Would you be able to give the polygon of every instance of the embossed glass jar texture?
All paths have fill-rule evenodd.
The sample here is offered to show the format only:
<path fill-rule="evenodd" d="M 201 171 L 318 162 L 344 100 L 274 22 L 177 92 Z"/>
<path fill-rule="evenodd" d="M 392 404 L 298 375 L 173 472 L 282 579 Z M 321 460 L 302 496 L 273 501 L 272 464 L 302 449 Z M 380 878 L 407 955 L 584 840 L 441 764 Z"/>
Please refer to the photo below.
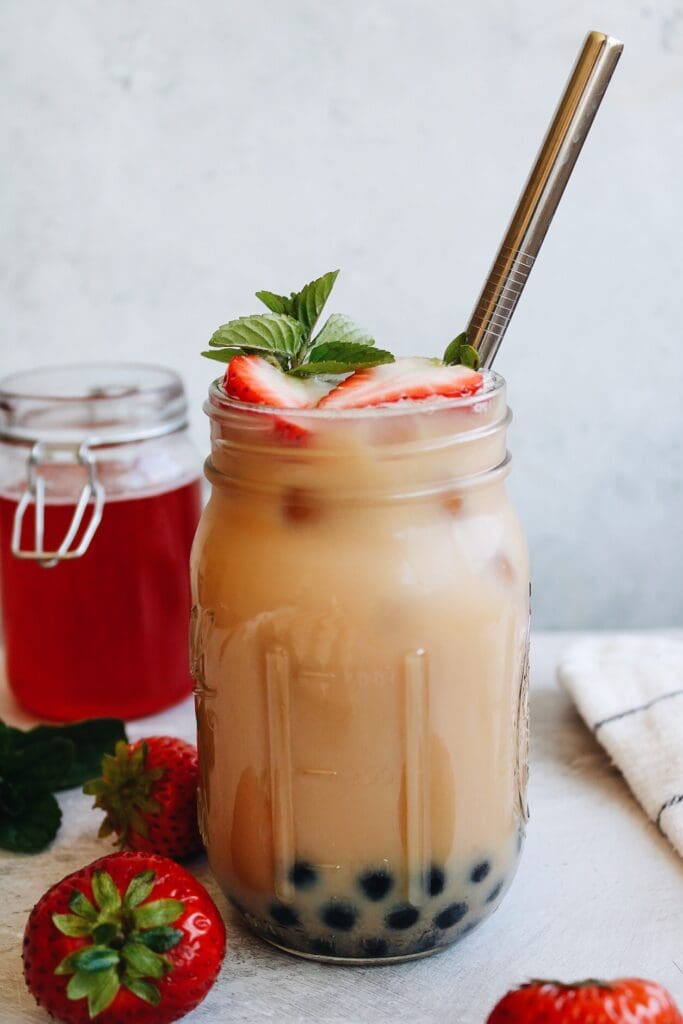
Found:
<path fill-rule="evenodd" d="M 504 485 L 509 466 L 504 437 L 509 419 L 503 379 L 488 373 L 485 389 L 474 397 L 340 413 L 280 412 L 233 402 L 214 384 L 207 405 L 212 431 L 212 452 L 205 469 L 213 490 L 196 535 L 192 557 L 192 645 L 201 768 L 200 820 L 213 873 L 236 908 L 256 934 L 289 951 L 316 958 L 356 962 L 425 956 L 465 936 L 498 906 L 512 878 L 520 852 L 526 815 L 526 673 L 529 581 L 526 544 Z"/>

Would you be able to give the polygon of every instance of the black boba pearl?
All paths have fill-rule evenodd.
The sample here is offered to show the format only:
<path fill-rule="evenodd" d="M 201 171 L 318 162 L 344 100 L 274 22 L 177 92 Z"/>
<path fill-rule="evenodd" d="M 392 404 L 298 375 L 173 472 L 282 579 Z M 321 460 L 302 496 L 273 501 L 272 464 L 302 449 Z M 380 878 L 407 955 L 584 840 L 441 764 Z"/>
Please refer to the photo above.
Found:
<path fill-rule="evenodd" d="M 368 871 L 361 875 L 358 880 L 360 887 L 367 898 L 372 901 L 378 901 L 384 898 L 392 888 L 394 883 L 393 877 L 386 870 L 380 869 L 378 870 Z"/>
<path fill-rule="evenodd" d="M 335 944 L 333 940 L 321 938 L 311 939 L 309 946 L 310 952 L 317 955 L 326 956 L 331 956 L 335 955 Z"/>
<path fill-rule="evenodd" d="M 314 867 L 306 861 L 296 861 L 290 870 L 289 875 L 289 879 L 296 889 L 303 890 L 310 888 L 315 885 L 318 879 L 318 874 Z"/>
<path fill-rule="evenodd" d="M 372 938 L 363 940 L 361 947 L 363 955 L 372 958 L 376 958 L 385 957 L 388 952 L 388 944 L 385 940 L 378 938 Z"/>
<path fill-rule="evenodd" d="M 470 874 L 470 879 L 472 883 L 477 884 L 481 882 L 489 875 L 491 868 L 490 862 L 486 860 L 482 860 L 473 867 Z"/>
<path fill-rule="evenodd" d="M 458 923 L 467 914 L 468 908 L 467 904 L 463 902 L 454 902 L 446 907 L 434 917 L 434 925 L 438 928 L 444 930 L 449 928 Z"/>
<path fill-rule="evenodd" d="M 426 873 L 425 878 L 425 890 L 429 896 L 437 896 L 443 891 L 445 884 L 445 874 L 444 870 L 436 865 L 432 865 Z"/>
<path fill-rule="evenodd" d="M 405 930 L 411 927 L 418 921 L 420 914 L 419 910 L 410 904 L 405 903 L 399 905 L 386 915 L 385 920 L 386 926 L 391 929 L 398 930 Z"/>
<path fill-rule="evenodd" d="M 358 917 L 358 912 L 352 904 L 345 901 L 337 900 L 333 899 L 323 906 L 320 913 L 321 919 L 328 927 L 338 931 L 350 931 L 354 926 Z"/>
<path fill-rule="evenodd" d="M 501 893 L 503 886 L 503 882 L 501 881 L 496 884 L 487 897 L 486 900 L 487 903 L 491 903 L 495 901 Z"/>
<path fill-rule="evenodd" d="M 274 902 L 270 908 L 271 917 L 279 924 L 284 927 L 290 927 L 298 925 L 300 923 L 298 915 L 294 908 L 285 904 L 278 902 Z"/>

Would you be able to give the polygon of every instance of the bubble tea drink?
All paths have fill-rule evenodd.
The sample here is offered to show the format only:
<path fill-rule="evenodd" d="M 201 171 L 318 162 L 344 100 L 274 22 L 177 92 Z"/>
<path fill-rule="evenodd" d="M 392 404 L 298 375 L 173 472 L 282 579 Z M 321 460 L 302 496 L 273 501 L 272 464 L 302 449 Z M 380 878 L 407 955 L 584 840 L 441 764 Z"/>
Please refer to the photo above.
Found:
<path fill-rule="evenodd" d="M 467 934 L 497 907 L 514 873 L 523 835 L 526 803 L 526 669 L 529 585 L 526 544 L 504 486 L 509 464 L 504 438 L 509 418 L 502 377 L 471 368 L 475 356 L 461 344 L 455 365 L 427 359 L 392 360 L 342 317 L 331 317 L 312 343 L 310 330 L 334 278 L 329 274 L 289 299 L 264 293 L 275 313 L 226 324 L 211 341 L 229 363 L 225 382 L 212 385 L 207 407 L 212 425 L 212 453 L 206 468 L 213 491 L 196 536 L 192 561 L 193 604 L 192 640 L 202 778 L 200 819 L 212 869 L 229 898 L 254 932 L 289 951 L 319 958 L 356 961 L 412 957 L 439 949 Z"/>

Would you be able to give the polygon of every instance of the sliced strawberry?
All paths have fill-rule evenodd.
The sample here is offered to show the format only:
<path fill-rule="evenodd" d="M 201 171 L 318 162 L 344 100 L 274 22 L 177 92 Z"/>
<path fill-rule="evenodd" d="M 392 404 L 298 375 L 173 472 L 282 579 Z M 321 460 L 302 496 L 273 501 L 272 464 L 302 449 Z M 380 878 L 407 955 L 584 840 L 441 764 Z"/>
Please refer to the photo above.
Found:
<path fill-rule="evenodd" d="M 257 355 L 238 355 L 232 359 L 227 368 L 224 380 L 225 391 L 231 397 L 241 401 L 283 409 L 302 409 L 314 407 L 320 396 L 320 389 L 315 383 L 290 377 L 268 361 Z"/>
<path fill-rule="evenodd" d="M 433 396 L 450 397 L 460 397 L 475 394 L 482 388 L 484 379 L 482 374 L 461 365 L 450 366 L 428 358 L 413 357 L 399 359 L 395 362 L 357 371 L 343 381 L 320 401 L 318 407 L 328 409 L 352 409 L 391 403 L 403 400 L 422 400 Z"/>

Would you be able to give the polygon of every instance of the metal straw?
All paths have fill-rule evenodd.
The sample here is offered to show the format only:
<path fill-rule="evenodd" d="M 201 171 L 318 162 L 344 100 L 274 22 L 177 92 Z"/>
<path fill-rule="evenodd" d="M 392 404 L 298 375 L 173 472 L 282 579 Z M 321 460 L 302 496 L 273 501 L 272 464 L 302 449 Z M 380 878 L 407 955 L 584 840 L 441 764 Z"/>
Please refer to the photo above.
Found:
<path fill-rule="evenodd" d="M 483 367 L 491 367 L 545 236 L 623 49 L 621 41 L 593 30 L 588 34 L 506 233 L 470 319 L 468 342 L 478 350 Z"/>

